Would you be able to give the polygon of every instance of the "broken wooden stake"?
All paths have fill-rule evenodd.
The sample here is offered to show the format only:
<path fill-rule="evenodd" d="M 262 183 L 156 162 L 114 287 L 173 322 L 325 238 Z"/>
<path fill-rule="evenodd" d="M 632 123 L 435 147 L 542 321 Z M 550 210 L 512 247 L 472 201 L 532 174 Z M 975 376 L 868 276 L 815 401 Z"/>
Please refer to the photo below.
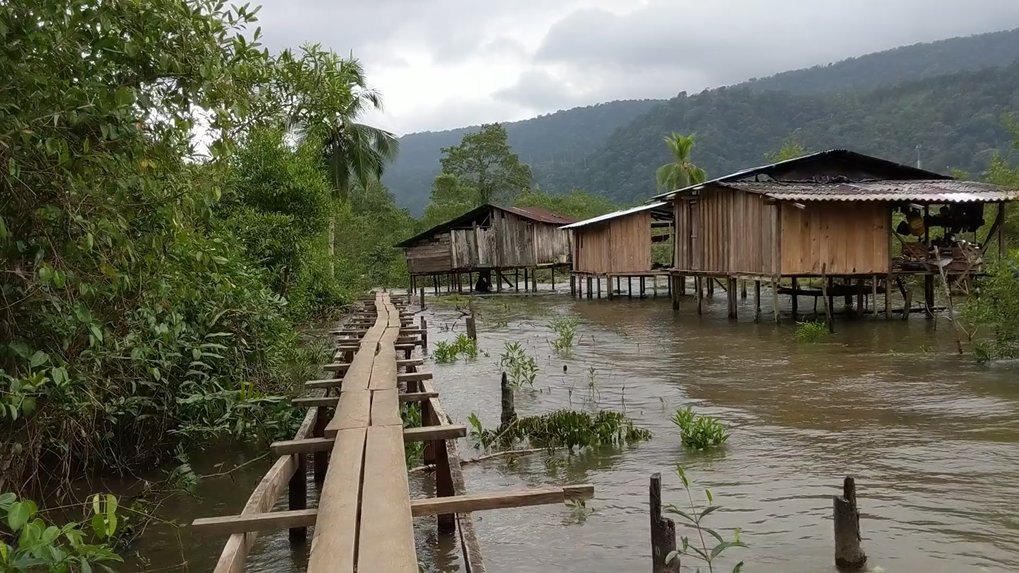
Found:
<path fill-rule="evenodd" d="M 680 571 L 680 560 L 678 554 L 671 563 L 666 563 L 666 559 L 677 547 L 674 520 L 662 517 L 661 484 L 661 474 L 657 472 L 651 475 L 649 496 L 650 508 L 650 526 L 653 564 L 652 573 L 672 573 Z"/>
<path fill-rule="evenodd" d="M 833 496 L 833 503 L 835 554 L 835 564 L 840 570 L 853 571 L 864 569 L 868 558 L 861 548 L 861 537 L 859 523 L 859 514 L 856 497 L 854 477 L 846 477 L 844 481 L 844 489 L 843 496 Z"/>
<path fill-rule="evenodd" d="M 515 410 L 513 390 L 508 381 L 507 372 L 503 372 L 501 378 L 501 423 L 504 427 L 515 421 L 517 417 Z"/>

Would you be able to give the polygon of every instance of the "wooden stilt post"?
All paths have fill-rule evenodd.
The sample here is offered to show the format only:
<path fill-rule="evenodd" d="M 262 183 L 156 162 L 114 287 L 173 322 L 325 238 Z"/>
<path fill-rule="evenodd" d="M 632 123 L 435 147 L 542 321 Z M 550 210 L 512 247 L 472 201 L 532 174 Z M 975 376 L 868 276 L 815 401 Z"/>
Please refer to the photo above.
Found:
<path fill-rule="evenodd" d="M 590 298 L 589 299 L 593 297 L 593 279 L 590 275 L 587 278 L 587 298 Z"/>
<path fill-rule="evenodd" d="M 307 475 L 306 456 L 303 454 L 293 454 L 296 456 L 297 466 L 294 473 L 289 480 L 288 489 L 288 510 L 302 510 L 307 509 Z M 302 543 L 307 539 L 307 527 L 289 528 L 289 540 L 291 544 Z"/>
<path fill-rule="evenodd" d="M 645 298 L 646 292 L 646 276 L 639 276 L 639 296 L 641 299 Z"/>
<path fill-rule="evenodd" d="M 872 306 L 871 310 L 871 314 L 876 317 L 878 313 L 877 307 L 878 297 L 878 282 L 879 278 L 878 275 L 872 275 L 872 300 L 871 302 Z"/>
<path fill-rule="evenodd" d="M 313 453 L 313 475 L 315 484 L 320 487 L 324 482 L 328 467 L 329 456 L 329 452 L 325 451 Z M 325 415 L 325 408 L 318 406 L 317 411 L 316 421 L 313 428 L 312 436 L 318 438 L 324 437 L 328 421 Z"/>
<path fill-rule="evenodd" d="M 695 293 L 697 300 L 697 312 L 699 315 L 702 314 L 703 308 L 703 276 L 697 276 L 694 278 L 695 282 Z"/>
<path fill-rule="evenodd" d="M 570 278 L 570 290 L 571 296 L 575 297 L 576 295 L 576 276 L 571 273 Z"/>
<path fill-rule="evenodd" d="M 924 301 L 927 318 L 934 318 L 934 298 L 935 294 L 934 287 L 934 278 L 932 274 L 924 274 Z"/>
<path fill-rule="evenodd" d="M 516 420 L 517 416 L 515 410 L 513 390 L 509 383 L 506 372 L 502 372 L 500 385 L 501 389 L 501 425 L 506 426 Z"/>
<path fill-rule="evenodd" d="M 885 279 L 884 308 L 886 320 L 890 320 L 892 317 L 891 292 L 893 279 L 892 273 L 888 273 Z"/>
<path fill-rule="evenodd" d="M 632 299 L 632 278 L 633 277 L 629 276 L 627 277 L 628 283 L 628 298 Z"/>
<path fill-rule="evenodd" d="M 728 319 L 737 319 L 737 295 L 736 291 L 737 285 L 737 280 L 730 277 L 727 280 L 727 287 Z"/>
<path fill-rule="evenodd" d="M 669 275 L 670 285 L 670 293 L 672 308 L 675 312 L 679 310 L 680 302 L 678 285 L 676 284 L 680 278 L 680 277 L 671 274 Z"/>
<path fill-rule="evenodd" d="M 798 281 L 797 277 L 792 277 L 791 282 L 791 287 L 793 291 L 791 301 L 791 308 L 793 316 L 794 321 L 798 321 Z"/>
<path fill-rule="evenodd" d="M 680 275 L 678 280 L 679 294 L 681 296 L 686 296 L 686 275 Z"/>
<path fill-rule="evenodd" d="M 856 288 L 857 294 L 856 309 L 858 313 L 863 314 L 865 307 L 865 280 L 857 278 L 856 283 Z"/>
<path fill-rule="evenodd" d="M 424 350 L 427 350 L 428 342 L 427 320 L 423 315 L 420 319 L 420 324 L 422 345 Z"/>
<path fill-rule="evenodd" d="M 420 305 L 422 310 L 426 309 L 425 296 L 425 287 L 422 286 L 420 289 L 420 295 L 419 293 L 420 301 Z"/>
<path fill-rule="evenodd" d="M 740 298 L 745 300 L 747 297 L 747 289 L 746 280 L 741 280 L 740 283 Z"/>
<path fill-rule="evenodd" d="M 755 312 L 754 321 L 756 323 L 760 321 L 761 311 L 761 280 L 755 280 L 754 283 Z"/>
<path fill-rule="evenodd" d="M 473 272 L 469 270 L 468 275 L 468 292 L 472 292 L 474 291 L 475 283 L 473 280 Z"/>
<path fill-rule="evenodd" d="M 514 278 L 514 288 L 515 292 L 519 292 L 519 268 L 515 269 L 514 270 L 515 275 Z M 526 277 L 526 270 L 525 268 L 525 279 Z M 526 288 L 526 283 L 525 285 L 525 290 Z"/>
<path fill-rule="evenodd" d="M 672 563 L 666 564 L 666 557 L 677 548 L 674 520 L 662 517 L 661 484 L 661 473 L 653 473 L 650 479 L 649 501 L 650 505 L 650 523 L 652 554 L 652 573 L 673 573 L 679 571 L 680 561 L 678 555 Z"/>
<path fill-rule="evenodd" d="M 827 276 L 827 263 L 822 263 L 822 295 L 824 302 L 825 317 L 829 332 L 834 334 L 834 330 L 832 314 L 833 297 L 831 294 L 831 278 Z"/>
<path fill-rule="evenodd" d="M 537 268 L 531 269 L 531 279 L 532 283 L 531 288 L 532 292 L 537 292 L 538 288 L 537 287 Z"/>
<path fill-rule="evenodd" d="M 606 286 L 607 298 L 611 300 L 615 298 L 615 293 L 612 287 L 612 277 L 606 274 Z"/>
<path fill-rule="evenodd" d="M 713 298 L 714 292 L 714 277 L 707 277 L 707 295 L 709 298 Z"/>
<path fill-rule="evenodd" d="M 862 548 L 859 521 L 859 512 L 857 504 L 854 478 L 846 476 L 843 487 L 843 496 L 833 496 L 834 537 L 835 543 L 835 565 L 841 570 L 852 571 L 864 569 L 867 561 L 867 557 Z"/>
<path fill-rule="evenodd" d="M 410 285 L 408 293 L 408 304 L 410 304 L 412 296 L 416 291 L 416 275 L 410 275 Z"/>
<path fill-rule="evenodd" d="M 595 278 L 597 286 L 596 287 L 597 298 L 600 299 L 602 294 L 602 283 L 601 276 L 600 276 L 595 277 Z"/>
<path fill-rule="evenodd" d="M 667 276 L 669 276 L 669 280 L 667 284 L 668 292 L 669 296 L 671 297 L 672 296 L 676 286 L 675 283 L 674 277 L 671 273 Z"/>
<path fill-rule="evenodd" d="M 435 471 L 436 497 L 449 497 L 455 495 L 449 460 L 446 440 L 436 440 L 433 447 L 435 454 Z M 456 532 L 456 517 L 454 513 L 437 514 L 437 525 L 439 533 L 450 534 Z M 437 420 L 438 424 L 446 423 L 444 420 Z"/>
<path fill-rule="evenodd" d="M 472 340 L 477 340 L 476 324 L 476 320 L 472 312 L 472 314 L 466 318 L 466 324 L 467 336 Z"/>
<path fill-rule="evenodd" d="M 434 292 L 436 295 L 440 294 L 439 286 L 438 281 L 438 275 L 432 275 L 433 281 L 433 288 Z"/>
<path fill-rule="evenodd" d="M 781 277 L 777 276 L 772 279 L 772 297 L 774 321 L 778 325 L 780 318 L 779 293 L 780 283 Z"/>

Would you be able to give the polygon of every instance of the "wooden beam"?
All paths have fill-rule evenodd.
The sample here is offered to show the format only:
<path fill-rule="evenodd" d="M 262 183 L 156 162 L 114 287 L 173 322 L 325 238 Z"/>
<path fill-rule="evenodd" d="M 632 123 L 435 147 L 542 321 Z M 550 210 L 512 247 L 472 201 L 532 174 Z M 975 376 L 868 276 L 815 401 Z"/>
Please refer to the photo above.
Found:
<path fill-rule="evenodd" d="M 323 396 L 321 397 L 304 397 L 294 398 L 292 402 L 295 406 L 302 407 L 334 407 L 338 404 L 339 396 Z"/>
<path fill-rule="evenodd" d="M 431 392 L 413 392 L 401 393 L 399 396 L 401 402 L 418 402 L 438 397 L 438 393 L 433 391 Z"/>
<path fill-rule="evenodd" d="M 307 573 L 323 573 L 337 571 L 353 571 L 355 567 L 358 529 L 359 510 L 367 432 L 365 427 L 339 431 L 331 455 L 333 462 L 320 491 L 319 502 L 320 516 L 316 520 L 307 569 Z"/>
<path fill-rule="evenodd" d="M 305 387 L 309 389 L 338 388 L 342 386 L 343 378 L 331 378 L 329 379 L 312 380 L 305 383 Z"/>
<path fill-rule="evenodd" d="M 193 531 L 204 536 L 223 535 L 293 528 L 314 526 L 317 514 L 317 509 L 306 509 L 304 510 L 278 511 L 263 513 L 257 513 L 195 519 L 191 525 Z"/>
<path fill-rule="evenodd" d="M 397 367 L 419 366 L 423 364 L 423 359 L 419 358 L 413 358 L 409 359 L 397 359 Z"/>
<path fill-rule="evenodd" d="M 447 513 L 466 513 L 478 511 L 560 503 L 570 500 L 591 499 L 594 495 L 594 486 L 589 484 L 504 493 L 476 494 L 414 500 L 410 501 L 413 517 L 419 517 Z"/>
<path fill-rule="evenodd" d="M 345 372 L 349 369 L 350 363 L 331 363 L 323 366 L 322 368 L 327 371 L 336 373 Z"/>
<path fill-rule="evenodd" d="M 362 572 L 419 573 L 410 505 L 409 489 L 404 447 L 400 426 L 374 426 L 368 428 L 363 471 L 363 484 L 358 532 L 357 570 Z M 346 570 L 333 566 L 328 571 Z"/>
<path fill-rule="evenodd" d="M 433 378 L 433 374 L 429 372 L 414 372 L 410 373 L 402 373 L 397 375 L 397 382 L 414 382 L 418 381 L 429 380 Z"/>
<path fill-rule="evenodd" d="M 466 436 L 466 427 L 462 425 L 443 424 L 430 426 L 403 429 L 404 442 L 416 442 L 449 439 L 455 439 Z M 276 455 L 288 455 L 302 453 L 312 453 L 322 451 L 329 451 L 333 446 L 335 439 L 330 437 L 308 438 L 273 442 L 270 446 L 270 451 Z"/>

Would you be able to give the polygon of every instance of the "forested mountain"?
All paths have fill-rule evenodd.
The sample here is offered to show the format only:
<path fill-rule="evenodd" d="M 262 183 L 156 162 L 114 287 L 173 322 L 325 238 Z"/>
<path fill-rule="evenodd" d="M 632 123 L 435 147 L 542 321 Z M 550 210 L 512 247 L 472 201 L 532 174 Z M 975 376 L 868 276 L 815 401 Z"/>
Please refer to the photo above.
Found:
<path fill-rule="evenodd" d="M 565 164 L 572 164 L 576 159 L 594 150 L 599 143 L 603 142 L 617 129 L 626 125 L 658 104 L 662 100 L 626 100 L 606 103 L 557 112 L 522 121 L 505 123 L 510 145 L 523 161 L 530 164 L 538 182 Z M 478 126 L 443 131 L 408 134 L 400 139 L 400 151 L 396 162 L 385 172 L 384 182 L 402 205 L 418 215 L 428 202 L 433 179 L 440 173 L 439 160 L 442 148 L 458 144 L 466 133 L 478 131 Z"/>
<path fill-rule="evenodd" d="M 697 133 L 693 160 L 714 176 L 762 162 L 764 153 L 774 150 L 797 129 L 796 138 L 809 148 L 850 147 L 913 163 L 919 144 L 925 166 L 935 169 L 958 167 L 973 171 L 983 170 L 993 149 L 1008 149 L 1008 138 L 999 118 L 1003 110 L 1019 110 L 1011 96 L 1015 87 L 1001 69 L 1019 59 L 1019 33 L 1018 29 L 892 49 L 823 66 L 787 72 L 689 96 L 684 93 L 670 100 L 620 101 L 563 111 L 505 125 L 514 151 L 533 168 L 535 182 L 544 189 L 562 192 L 578 186 L 625 202 L 647 197 L 654 193 L 654 170 L 668 159 L 661 137 L 672 131 Z M 420 215 L 428 200 L 432 181 L 439 171 L 440 148 L 456 144 L 470 128 L 410 134 L 401 138 L 401 154 L 383 178 L 401 205 Z M 998 67 L 988 72 L 966 73 Z"/>
<path fill-rule="evenodd" d="M 709 177 L 724 175 L 739 169 L 764 163 L 764 154 L 777 150 L 790 136 L 811 150 L 845 147 L 909 164 L 915 163 L 918 144 L 924 168 L 945 172 L 956 167 L 976 174 L 986 169 L 995 151 L 1010 152 L 1012 138 L 1001 120 L 1005 112 L 1019 111 L 1019 62 L 1008 67 L 960 73 L 900 84 L 860 94 L 796 95 L 772 91 L 758 91 L 746 86 L 719 89 L 692 96 L 681 95 L 660 106 L 613 134 L 596 152 L 558 170 L 541 183 L 548 190 L 563 191 L 577 186 L 624 203 L 646 199 L 655 192 L 654 170 L 671 159 L 662 138 L 673 131 L 697 134 L 692 161 L 707 170 Z"/>
<path fill-rule="evenodd" d="M 802 94 L 869 90 L 877 87 L 953 73 L 1008 65 L 1019 58 L 1019 28 L 1011 30 L 911 45 L 848 59 L 836 63 L 780 73 L 766 78 L 752 79 L 747 83 L 756 89 L 776 90 Z"/>

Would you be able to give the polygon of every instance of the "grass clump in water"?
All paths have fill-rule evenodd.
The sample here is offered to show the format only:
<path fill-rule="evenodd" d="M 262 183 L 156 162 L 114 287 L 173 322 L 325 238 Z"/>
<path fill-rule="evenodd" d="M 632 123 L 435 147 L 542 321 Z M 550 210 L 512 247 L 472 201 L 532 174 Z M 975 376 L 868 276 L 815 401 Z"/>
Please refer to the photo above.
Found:
<path fill-rule="evenodd" d="M 562 352 L 571 349 L 574 345 L 577 329 L 579 322 L 577 318 L 571 316 L 569 317 L 556 317 L 550 320 L 548 325 L 556 335 L 556 339 L 552 340 L 550 344 L 556 352 Z"/>
<path fill-rule="evenodd" d="M 476 340 L 471 339 L 465 334 L 461 334 L 452 342 L 441 341 L 437 343 L 433 353 L 434 360 L 438 363 L 453 363 L 461 356 L 467 359 L 475 359 L 478 354 L 478 349 Z"/>
<path fill-rule="evenodd" d="M 532 388 L 539 369 L 535 358 L 527 354 L 522 345 L 517 342 L 505 342 L 504 353 L 500 357 L 499 365 L 506 370 L 508 380 L 515 389 L 525 386 Z"/>
<path fill-rule="evenodd" d="M 797 342 L 814 343 L 827 339 L 830 333 L 826 324 L 820 321 L 807 321 L 799 323 L 795 332 L 794 337 Z"/>
<path fill-rule="evenodd" d="M 681 439 L 684 447 L 697 450 L 706 450 L 723 446 L 730 436 L 726 431 L 722 423 L 715 417 L 698 415 L 693 412 L 692 407 L 677 409 L 671 421 L 681 430 Z"/>
<path fill-rule="evenodd" d="M 634 426 L 633 422 L 623 414 L 615 411 L 601 411 L 596 414 L 586 412 L 562 409 L 540 415 L 520 418 L 493 431 L 483 428 L 476 415 L 472 414 L 468 419 L 472 429 L 470 434 L 476 443 L 487 449 L 495 445 L 510 447 L 525 441 L 534 447 L 552 449 L 558 448 L 575 449 L 604 446 L 619 446 L 629 443 L 649 440 L 652 436 L 650 431 Z"/>

